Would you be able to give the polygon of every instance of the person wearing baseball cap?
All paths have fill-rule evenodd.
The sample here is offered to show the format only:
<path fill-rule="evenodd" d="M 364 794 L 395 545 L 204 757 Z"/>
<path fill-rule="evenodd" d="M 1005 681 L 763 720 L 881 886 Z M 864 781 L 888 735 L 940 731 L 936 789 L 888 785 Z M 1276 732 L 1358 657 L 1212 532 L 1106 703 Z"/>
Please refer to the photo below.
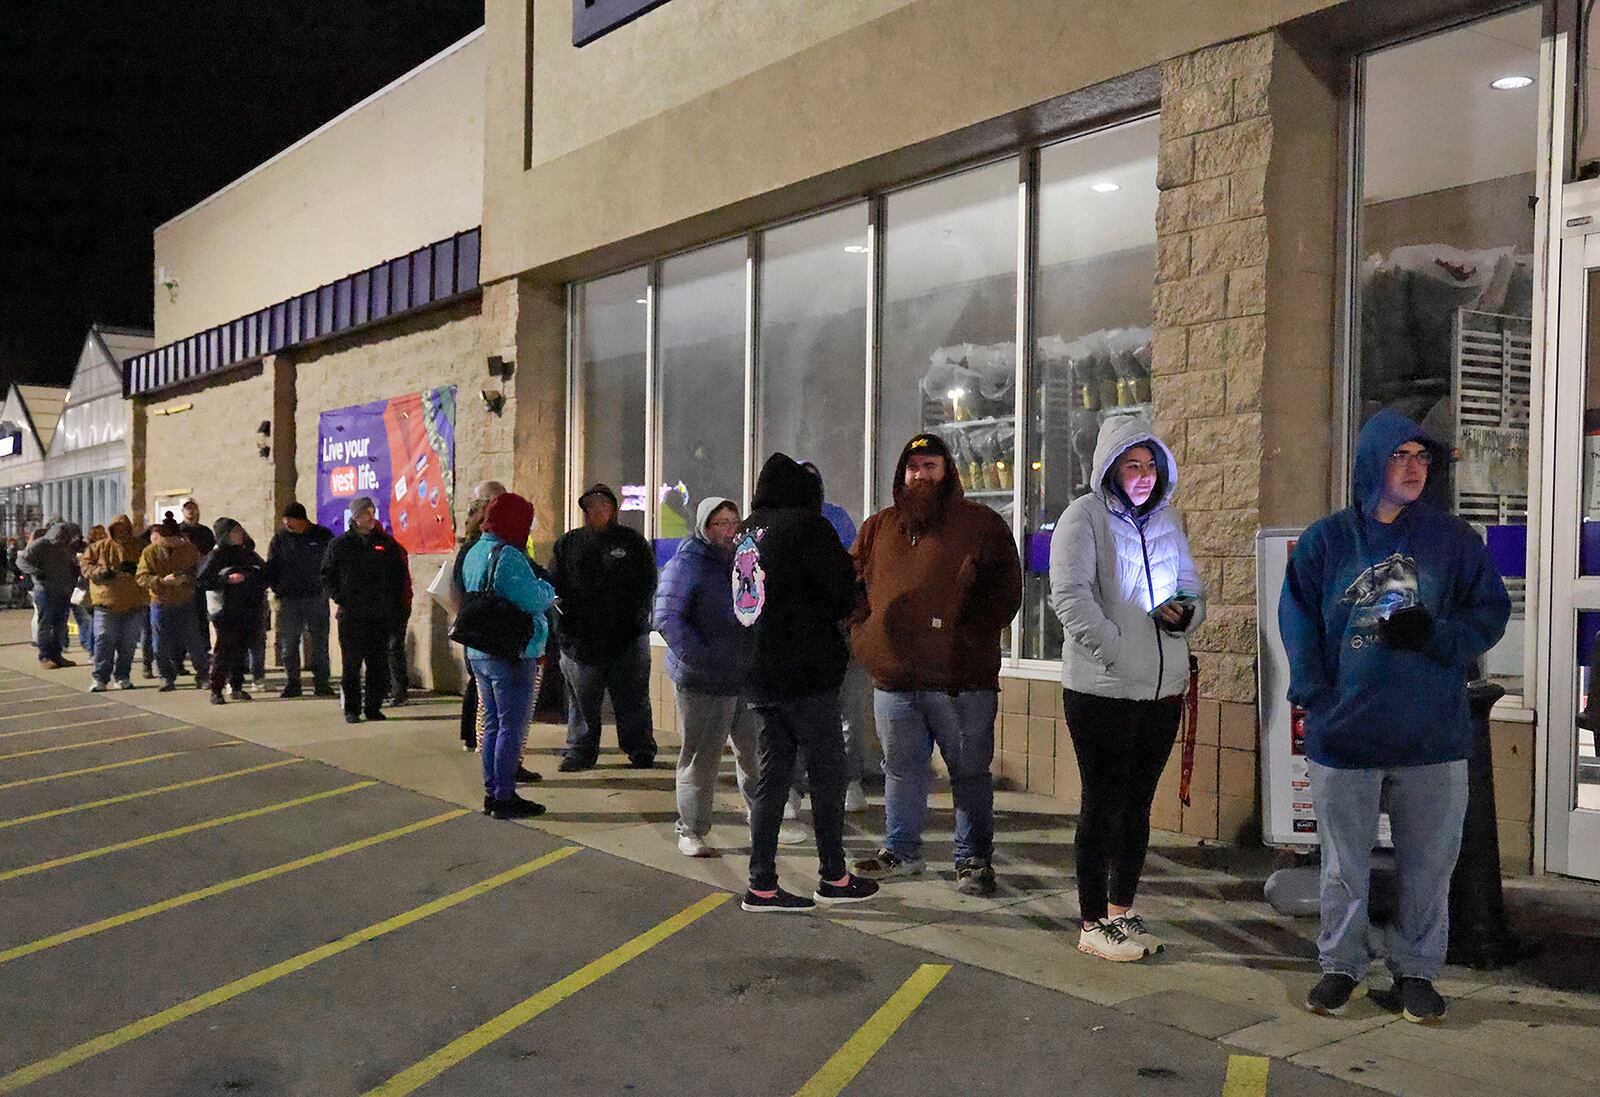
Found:
<path fill-rule="evenodd" d="M 281 526 L 270 542 L 267 563 L 267 581 L 278 602 L 278 639 L 280 661 L 288 678 L 279 698 L 289 699 L 302 696 L 302 636 L 307 647 L 314 694 L 320 697 L 338 696 L 332 686 L 329 653 L 330 608 L 321 573 L 322 561 L 334 534 L 327 527 L 311 522 L 304 504 L 294 500 L 283 509 Z"/>

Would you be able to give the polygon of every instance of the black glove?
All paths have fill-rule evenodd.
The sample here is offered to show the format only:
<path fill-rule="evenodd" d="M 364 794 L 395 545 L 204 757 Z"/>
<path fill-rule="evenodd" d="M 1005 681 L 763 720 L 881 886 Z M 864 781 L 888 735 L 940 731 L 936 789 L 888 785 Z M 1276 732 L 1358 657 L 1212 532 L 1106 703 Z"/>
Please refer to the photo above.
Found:
<path fill-rule="evenodd" d="M 112 569 L 102 569 L 93 576 L 94 581 L 102 584 L 111 582 L 116 578 L 117 572 Z"/>
<path fill-rule="evenodd" d="M 1174 623 L 1169 623 L 1158 618 L 1158 623 L 1162 628 L 1170 633 L 1180 635 L 1187 630 L 1194 616 L 1195 610 L 1193 604 L 1184 604 L 1179 606 L 1181 615 L 1178 621 Z"/>
<path fill-rule="evenodd" d="M 1378 641 L 1385 647 L 1398 650 L 1423 651 L 1431 641 L 1434 629 L 1434 620 L 1425 606 L 1415 605 L 1395 611 L 1386 619 L 1380 621 L 1377 630 Z"/>

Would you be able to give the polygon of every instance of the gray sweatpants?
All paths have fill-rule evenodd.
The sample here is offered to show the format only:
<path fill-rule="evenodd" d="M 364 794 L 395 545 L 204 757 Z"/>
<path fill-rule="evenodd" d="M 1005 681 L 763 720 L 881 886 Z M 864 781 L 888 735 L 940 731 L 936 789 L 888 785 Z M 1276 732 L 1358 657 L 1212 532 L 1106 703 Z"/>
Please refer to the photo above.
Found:
<path fill-rule="evenodd" d="M 753 803 L 759 771 L 759 743 L 755 715 L 742 698 L 735 696 L 718 696 L 679 687 L 675 687 L 682 743 L 676 773 L 677 830 L 680 835 L 705 836 L 711 827 L 714 790 L 725 748 L 732 738 L 737 780 L 747 808 Z"/>

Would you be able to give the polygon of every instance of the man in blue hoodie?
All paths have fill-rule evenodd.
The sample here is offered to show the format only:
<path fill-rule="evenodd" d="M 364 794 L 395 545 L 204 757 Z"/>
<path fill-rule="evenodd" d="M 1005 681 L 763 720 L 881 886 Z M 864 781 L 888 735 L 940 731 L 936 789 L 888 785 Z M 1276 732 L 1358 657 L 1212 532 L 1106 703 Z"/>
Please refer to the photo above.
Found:
<path fill-rule="evenodd" d="M 1325 976 L 1308 995 L 1307 1008 L 1323 1015 L 1341 1012 L 1366 970 L 1370 860 L 1381 809 L 1390 816 L 1398 875 L 1399 910 L 1389 936 L 1388 961 L 1396 985 L 1380 1002 L 1420 1024 L 1442 1021 L 1447 1005 L 1432 985 L 1448 945 L 1448 888 L 1460 845 L 1467 794 L 1467 763 L 1472 733 L 1465 689 L 1476 662 L 1502 636 L 1510 611 L 1509 597 L 1480 537 L 1441 505 L 1448 450 L 1408 418 L 1385 408 L 1364 425 L 1357 442 L 1353 505 L 1318 521 L 1297 541 L 1290 556 L 1278 614 L 1292 673 L 1288 699 L 1305 712 L 1306 748 L 1322 846 L 1320 964 Z"/>

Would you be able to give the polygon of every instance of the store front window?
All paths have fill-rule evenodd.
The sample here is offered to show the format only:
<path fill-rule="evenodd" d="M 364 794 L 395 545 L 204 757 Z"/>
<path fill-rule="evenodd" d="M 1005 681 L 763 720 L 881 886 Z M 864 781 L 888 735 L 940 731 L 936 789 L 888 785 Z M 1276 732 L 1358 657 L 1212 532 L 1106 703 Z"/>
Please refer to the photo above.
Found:
<path fill-rule="evenodd" d="M 669 560 L 683 537 L 690 536 L 698 503 L 710 495 L 739 500 L 743 497 L 745 430 L 745 330 L 747 242 L 740 238 L 669 259 L 660 264 L 657 325 L 659 348 L 658 383 L 659 481 L 655 490 L 657 562 Z"/>
<path fill-rule="evenodd" d="M 1353 345 L 1353 429 L 1381 408 L 1390 407 L 1418 421 L 1459 453 L 1446 485 L 1450 508 L 1481 530 L 1513 598 L 1513 617 L 1502 642 L 1486 656 L 1484 672 L 1516 694 L 1522 690 L 1525 657 L 1529 442 L 1534 303 L 1534 209 L 1541 11 L 1532 6 L 1368 55 L 1361 62 L 1357 299 Z"/>
<path fill-rule="evenodd" d="M 597 481 L 609 484 L 621 498 L 621 521 L 642 533 L 645 528 L 646 455 L 646 372 L 648 279 L 644 267 L 579 285 L 574 292 L 575 371 L 578 393 L 575 439 L 578 492 Z"/>

